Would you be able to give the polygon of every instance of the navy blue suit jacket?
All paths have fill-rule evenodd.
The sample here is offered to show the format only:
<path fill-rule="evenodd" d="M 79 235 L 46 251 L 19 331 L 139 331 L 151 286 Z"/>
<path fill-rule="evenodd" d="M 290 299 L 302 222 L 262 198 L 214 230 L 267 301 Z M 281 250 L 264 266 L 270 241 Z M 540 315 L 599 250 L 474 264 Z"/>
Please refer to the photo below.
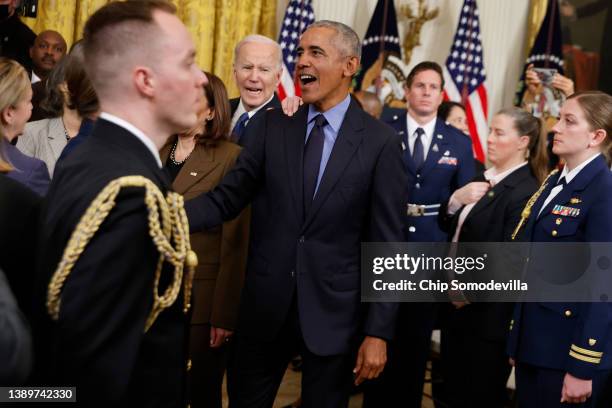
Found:
<path fill-rule="evenodd" d="M 562 370 L 580 378 L 587 379 L 593 378 L 594 370 L 612 369 L 612 303 L 551 303 L 517 303 L 511 325 L 508 346 L 509 355 L 520 361 L 537 366 Z M 525 232 L 525 239 L 535 242 L 612 242 L 612 176 L 604 158 L 600 155 L 579 172 L 543 210 L 538 217 L 542 205 L 559 178 L 559 174 L 553 176 L 533 207 Z M 555 270 L 554 259 L 539 257 L 531 251 L 528 271 L 546 268 Z M 552 213 L 556 204 L 579 209 L 579 215 L 562 215 Z"/>
<path fill-rule="evenodd" d="M 472 180 L 475 172 L 471 141 L 464 133 L 438 119 L 437 119 L 432 141 L 425 161 L 420 169 L 416 169 L 408 145 L 407 114 L 404 110 L 404 114 L 394 114 L 387 122 L 395 129 L 403 144 L 403 161 L 408 176 L 409 202 L 414 204 L 425 205 L 434 205 L 446 202 L 454 191 Z M 408 226 L 406 240 L 410 242 L 443 242 L 447 240 L 447 235 L 439 226 L 437 216 L 406 217 Z M 437 207 L 431 211 L 438 211 Z"/>
<path fill-rule="evenodd" d="M 50 180 L 49 173 L 46 164 L 41 160 L 25 155 L 14 146 L 7 142 L 2 141 L 3 146 L 1 146 L 4 150 L 7 157 L 14 169 L 7 174 L 8 177 L 26 186 L 36 193 L 41 196 L 45 195 L 49 186 Z"/>
<path fill-rule="evenodd" d="M 239 157 L 236 165 L 213 191 L 185 203 L 192 230 L 209 228 L 237 215 L 248 203 L 252 202 L 251 238 L 246 277 L 239 314 L 238 330 L 244 335 L 263 340 L 272 340 L 281 329 L 296 294 L 303 339 L 309 350 L 318 355 L 333 355 L 347 352 L 358 336 L 367 335 L 390 339 L 394 332 L 397 304 L 387 303 L 360 304 L 360 265 L 361 241 L 403 241 L 403 214 L 408 184 L 402 163 L 400 143 L 391 129 L 368 115 L 351 100 L 314 201 L 308 213 L 303 214 L 303 154 L 306 132 L 308 105 L 302 106 L 293 117 L 287 117 L 278 109 L 266 111 L 260 120 L 251 122 L 247 128 L 248 144 Z"/>

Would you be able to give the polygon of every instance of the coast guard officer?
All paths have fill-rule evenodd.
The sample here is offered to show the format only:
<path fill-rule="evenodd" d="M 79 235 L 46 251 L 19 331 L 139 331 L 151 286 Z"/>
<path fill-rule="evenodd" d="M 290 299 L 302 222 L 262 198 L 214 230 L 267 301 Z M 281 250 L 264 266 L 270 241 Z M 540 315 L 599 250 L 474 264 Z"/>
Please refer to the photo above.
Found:
<path fill-rule="evenodd" d="M 404 164 L 408 178 L 410 202 L 406 204 L 407 228 L 406 242 L 444 242 L 448 240 L 447 234 L 441 230 L 438 224 L 438 214 L 441 203 L 446 202 L 454 191 L 471 181 L 475 173 L 471 141 L 466 135 L 437 117 L 437 110 L 443 99 L 444 80 L 441 67 L 436 62 L 424 61 L 413 67 L 406 80 L 405 91 L 408 109 L 402 114 L 395 114 L 386 122 L 395 129 L 402 142 Z M 397 390 L 402 388 L 406 407 L 421 407 L 421 402 L 424 377 L 435 313 L 433 304 L 404 303 L 400 307 L 396 338 L 390 356 L 387 369 L 380 381 L 365 391 L 364 406 L 387 406 L 380 402 L 392 397 Z"/>
<path fill-rule="evenodd" d="M 594 303 L 518 303 L 510 327 L 508 351 L 516 368 L 516 379 L 519 408 L 541 408 L 574 406 L 595 407 L 612 369 L 612 303 L 602 301 Z M 524 231 L 520 231 L 526 239 L 535 242 L 612 242 L 612 176 L 605 158 L 610 158 L 612 127 L 612 96 L 599 92 L 592 91 L 573 94 L 563 105 L 559 122 L 554 127 L 553 152 L 563 159 L 566 164 L 562 171 L 552 174 L 528 203 L 524 213 Z M 537 268 L 554 272 L 559 276 L 559 270 L 550 265 L 559 260 L 541 257 L 532 251 L 528 272 Z M 597 289 L 605 292 L 609 287 L 601 285 Z"/>

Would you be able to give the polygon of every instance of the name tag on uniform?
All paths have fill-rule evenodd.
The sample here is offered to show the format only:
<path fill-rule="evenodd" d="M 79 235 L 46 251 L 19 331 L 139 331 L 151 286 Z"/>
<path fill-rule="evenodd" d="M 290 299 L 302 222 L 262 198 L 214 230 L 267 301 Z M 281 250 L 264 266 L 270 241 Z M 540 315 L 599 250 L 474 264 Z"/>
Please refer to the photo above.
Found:
<path fill-rule="evenodd" d="M 444 164 L 448 165 L 457 166 L 458 164 L 458 159 L 455 157 L 443 156 L 439 159 L 438 164 Z"/>
<path fill-rule="evenodd" d="M 555 205 L 551 213 L 555 215 L 567 216 L 572 217 L 577 217 L 580 213 L 580 209 L 576 208 L 559 205 Z"/>

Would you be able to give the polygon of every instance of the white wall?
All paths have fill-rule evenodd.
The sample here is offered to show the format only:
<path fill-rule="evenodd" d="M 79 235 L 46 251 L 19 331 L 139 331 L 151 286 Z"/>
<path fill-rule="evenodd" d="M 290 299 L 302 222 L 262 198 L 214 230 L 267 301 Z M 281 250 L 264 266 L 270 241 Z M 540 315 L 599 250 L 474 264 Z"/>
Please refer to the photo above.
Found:
<path fill-rule="evenodd" d="M 525 43 L 529 5 L 529 0 L 477 0 L 480 13 L 481 33 L 482 37 L 489 98 L 489 117 L 501 108 L 512 104 L 515 90 L 525 58 Z M 414 50 L 410 66 L 420 61 L 428 59 L 444 64 L 448 55 L 463 0 L 426 0 L 429 8 L 439 7 L 439 14 L 437 18 L 426 23 L 421 34 L 421 46 Z M 361 37 L 365 34 L 370 19 L 378 0 L 312 0 L 316 19 L 332 19 L 352 26 Z M 415 11 L 418 0 L 395 0 L 396 9 L 399 18 L 400 5 L 409 4 Z M 277 21 L 281 22 L 288 0 L 278 0 Z M 401 37 L 403 34 L 403 26 L 400 18 L 399 29 Z"/>

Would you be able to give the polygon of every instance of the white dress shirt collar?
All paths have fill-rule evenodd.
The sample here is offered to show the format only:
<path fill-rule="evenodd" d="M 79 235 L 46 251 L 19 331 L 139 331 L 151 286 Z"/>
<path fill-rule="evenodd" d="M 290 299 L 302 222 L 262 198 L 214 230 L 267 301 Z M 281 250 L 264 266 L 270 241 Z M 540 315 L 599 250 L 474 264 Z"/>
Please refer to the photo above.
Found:
<path fill-rule="evenodd" d="M 148 148 L 158 164 L 159 168 L 162 168 L 162 164 L 157 147 L 153 142 L 146 134 L 136 127 L 125 120 L 113 115 L 106 112 L 102 112 L 99 117 L 114 124 L 123 128 L 131 133 L 135 136 Z"/>
<path fill-rule="evenodd" d="M 416 120 L 410 116 L 409 112 L 407 115 L 407 123 L 408 139 L 409 147 L 411 154 L 414 150 L 414 144 L 416 140 L 417 136 L 416 132 L 417 128 L 421 127 L 425 132 L 421 139 L 423 145 L 424 151 L 424 159 L 426 159 L 433 139 L 437 117 L 435 117 L 429 122 L 422 126 L 418 124 Z"/>
<path fill-rule="evenodd" d="M 570 171 L 568 170 L 567 163 L 564 167 L 558 180 L 561 180 L 564 176 L 566 184 L 569 184 L 572 180 L 572 179 L 576 177 L 581 170 L 598 157 L 602 153 L 597 153 L 592 156 Z"/>
<path fill-rule="evenodd" d="M 231 129 L 233 129 L 241 115 L 247 111 L 245 107 L 241 98 L 240 99 L 237 108 L 232 118 Z M 248 112 L 248 118 L 250 119 L 262 108 L 272 101 L 274 97 L 274 92 L 271 97 L 265 102 L 256 108 Z"/>
<path fill-rule="evenodd" d="M 497 174 L 497 168 L 493 167 L 485 171 L 483 175 L 486 180 L 490 183 L 492 187 L 500 182 L 509 175 L 520 168 L 526 165 L 528 161 L 525 161 L 503 172 Z"/>

